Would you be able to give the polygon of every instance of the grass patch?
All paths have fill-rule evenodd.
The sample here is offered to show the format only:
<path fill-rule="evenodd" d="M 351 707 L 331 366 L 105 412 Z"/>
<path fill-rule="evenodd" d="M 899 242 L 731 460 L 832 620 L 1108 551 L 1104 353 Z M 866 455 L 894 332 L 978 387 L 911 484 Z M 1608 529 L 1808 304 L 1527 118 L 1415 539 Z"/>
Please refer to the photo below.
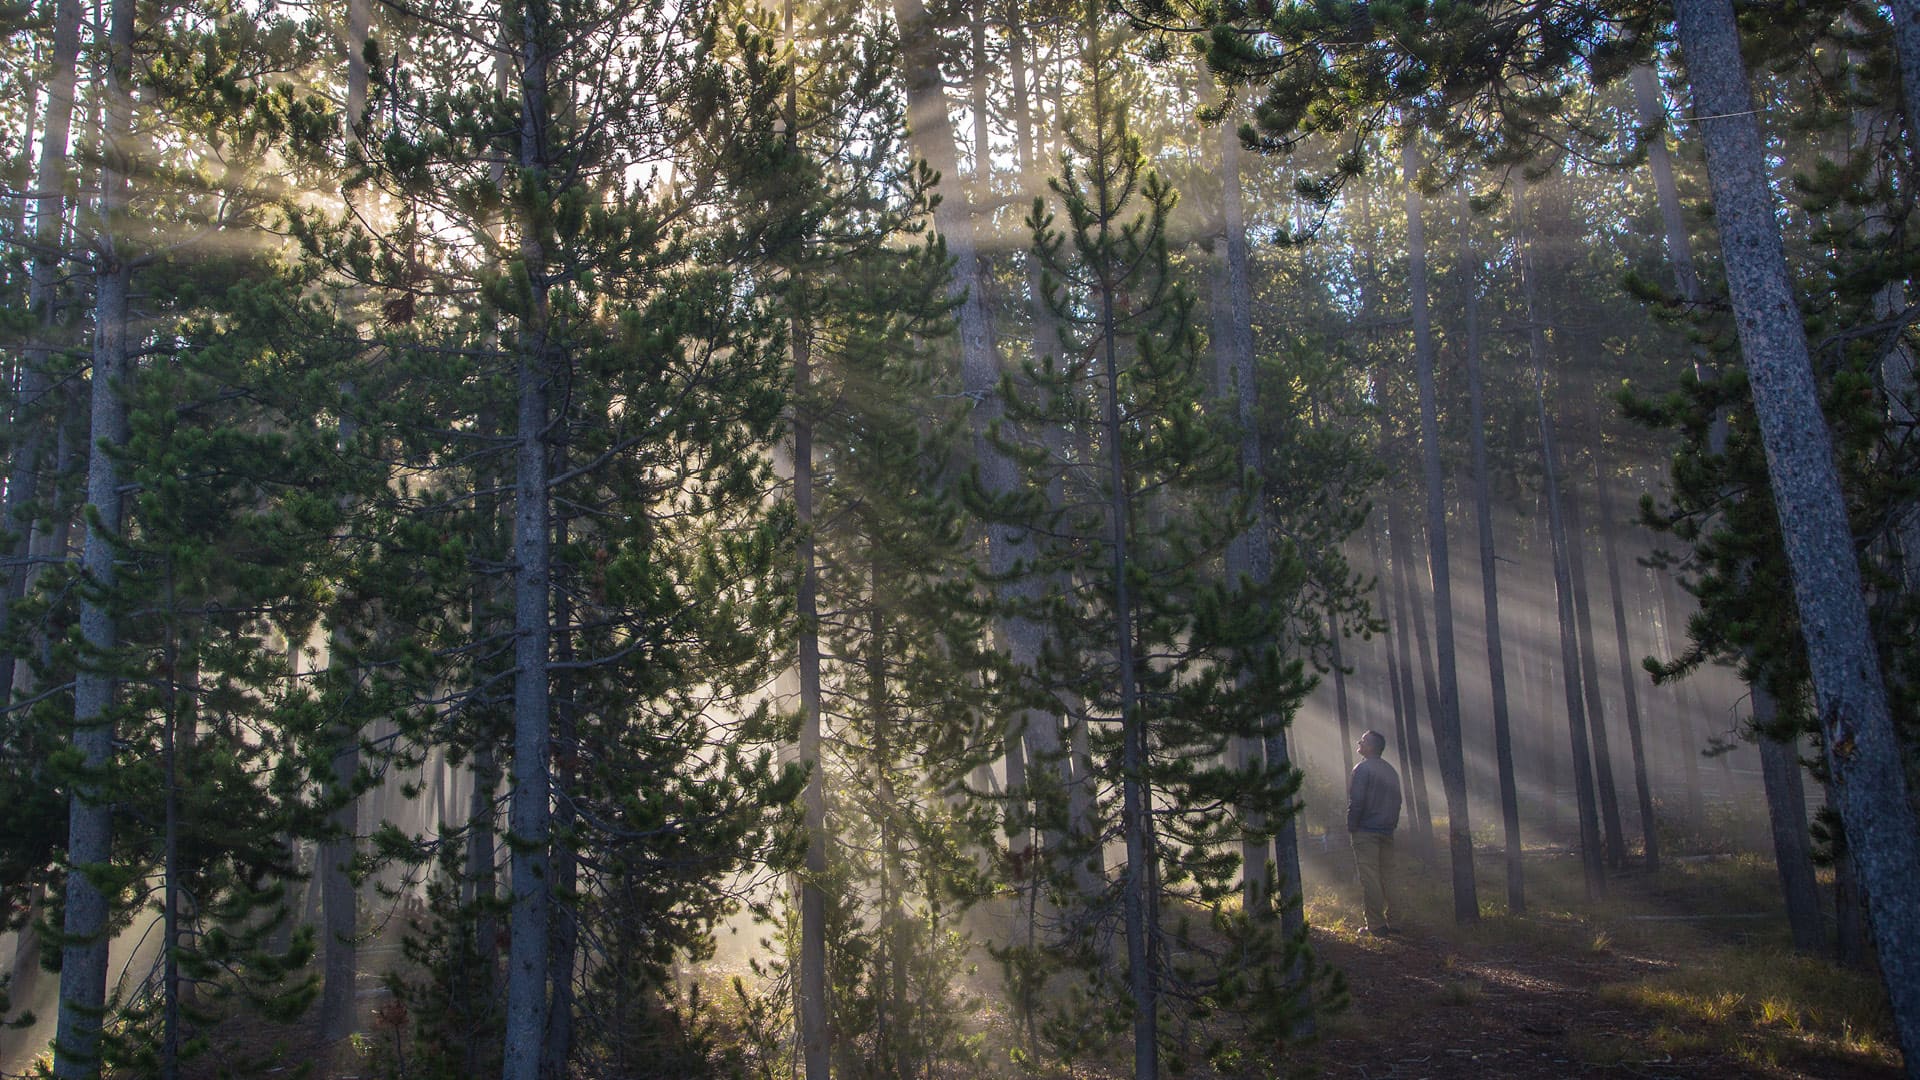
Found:
<path fill-rule="evenodd" d="M 1716 1047 L 1714 1041 L 1707 1033 L 1662 1023 L 1655 1026 L 1647 1038 L 1646 1044 L 1653 1056 L 1664 1056 L 1680 1059 L 1709 1055 Z"/>
<path fill-rule="evenodd" d="M 1486 995 L 1486 985 L 1478 979 L 1464 978 L 1455 978 L 1443 982 L 1435 995 L 1435 1000 L 1438 1005 L 1461 1007 L 1478 1005 Z"/>
<path fill-rule="evenodd" d="M 1661 1017 L 1662 1027 L 1687 1033 L 1690 1047 L 1704 1041 L 1714 1049 L 1760 1065 L 1807 1053 L 1836 1055 L 1893 1065 L 1897 1060 L 1891 1017 L 1881 986 L 1870 976 L 1840 969 L 1821 959 L 1768 949 L 1722 947 L 1698 951 L 1666 970 L 1632 982 L 1600 988 L 1602 998 L 1647 1010 Z"/>
<path fill-rule="evenodd" d="M 1319 929 L 1347 935 L 1356 932 L 1360 924 L 1356 919 L 1358 915 L 1343 898 L 1337 889 L 1325 884 L 1314 884 L 1304 889 L 1302 896 L 1303 909 L 1307 923 Z"/>

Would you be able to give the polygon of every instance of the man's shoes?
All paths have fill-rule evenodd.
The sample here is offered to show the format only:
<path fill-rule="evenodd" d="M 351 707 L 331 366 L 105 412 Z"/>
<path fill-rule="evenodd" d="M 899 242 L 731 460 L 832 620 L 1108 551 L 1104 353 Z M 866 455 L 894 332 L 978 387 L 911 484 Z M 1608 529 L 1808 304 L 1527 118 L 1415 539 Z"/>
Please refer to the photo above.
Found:
<path fill-rule="evenodd" d="M 1389 925 L 1384 924 L 1378 927 L 1370 926 L 1362 928 L 1361 933 L 1365 935 L 1380 937 L 1386 937 L 1395 933 L 1394 929 Z"/>

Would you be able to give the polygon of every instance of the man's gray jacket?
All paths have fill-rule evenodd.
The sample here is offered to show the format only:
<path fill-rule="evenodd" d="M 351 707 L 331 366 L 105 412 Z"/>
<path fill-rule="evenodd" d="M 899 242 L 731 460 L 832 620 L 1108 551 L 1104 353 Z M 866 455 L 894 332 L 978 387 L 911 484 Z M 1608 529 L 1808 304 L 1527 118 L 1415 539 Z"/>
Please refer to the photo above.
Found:
<path fill-rule="evenodd" d="M 1396 770 L 1379 757 L 1362 757 L 1350 775 L 1347 825 L 1349 832 L 1369 832 L 1391 834 L 1397 827 L 1401 804 L 1401 792 Z"/>

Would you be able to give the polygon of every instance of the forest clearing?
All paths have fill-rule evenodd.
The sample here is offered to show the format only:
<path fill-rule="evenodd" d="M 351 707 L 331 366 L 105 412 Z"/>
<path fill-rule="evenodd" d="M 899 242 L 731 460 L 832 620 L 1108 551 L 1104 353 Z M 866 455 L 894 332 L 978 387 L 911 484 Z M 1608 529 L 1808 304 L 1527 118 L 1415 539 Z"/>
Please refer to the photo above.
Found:
<path fill-rule="evenodd" d="M 0 1074 L 96 1080 L 304 1076 L 374 1080 L 944 1080 L 963 1077 L 1920 1077 L 1920 243 L 1920 0 L 236 0 L 23 0 L 0 6 Z"/>

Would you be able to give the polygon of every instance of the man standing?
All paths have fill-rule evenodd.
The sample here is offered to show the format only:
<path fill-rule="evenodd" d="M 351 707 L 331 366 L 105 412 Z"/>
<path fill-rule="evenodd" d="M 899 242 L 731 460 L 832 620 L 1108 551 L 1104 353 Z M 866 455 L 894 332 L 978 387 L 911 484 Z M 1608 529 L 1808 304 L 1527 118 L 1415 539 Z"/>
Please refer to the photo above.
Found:
<path fill-rule="evenodd" d="M 1401 803 L 1401 792 L 1396 770 L 1381 758 L 1386 742 L 1384 734 L 1370 729 L 1359 737 L 1357 748 L 1361 759 L 1350 774 L 1347 822 L 1361 885 L 1367 923 L 1362 932 L 1380 936 L 1391 932 L 1387 889 L 1393 861 L 1393 834 L 1397 826 Z"/>

